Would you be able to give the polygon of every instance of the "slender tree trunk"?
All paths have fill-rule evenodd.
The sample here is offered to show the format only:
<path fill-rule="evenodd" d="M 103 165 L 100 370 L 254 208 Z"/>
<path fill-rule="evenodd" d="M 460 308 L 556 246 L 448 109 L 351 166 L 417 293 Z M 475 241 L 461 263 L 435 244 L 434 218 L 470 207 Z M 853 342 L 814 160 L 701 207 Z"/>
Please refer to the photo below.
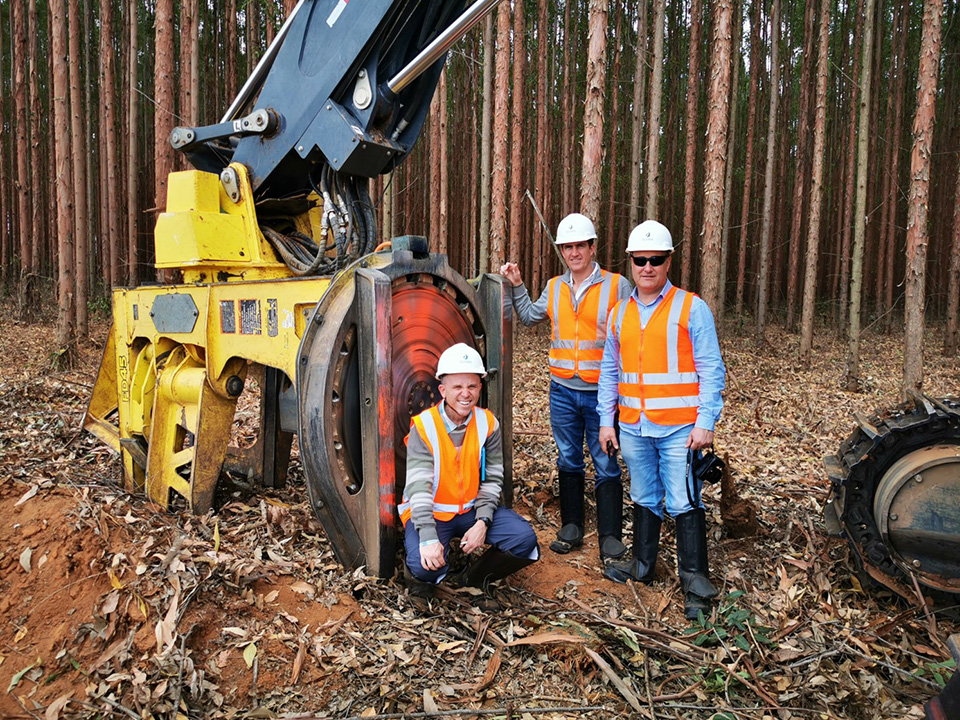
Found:
<path fill-rule="evenodd" d="M 74 196 L 75 290 L 76 331 L 81 337 L 88 333 L 87 306 L 89 243 L 86 193 L 87 189 L 87 181 L 84 162 L 87 144 L 85 140 L 80 71 L 80 54 L 79 37 L 81 32 L 78 17 L 78 2 L 67 2 L 68 16 L 70 57 L 77 61 L 69 62 L 71 123 L 70 123 L 72 154 L 72 192 Z"/>
<path fill-rule="evenodd" d="M 480 215 L 478 271 L 486 271 L 490 268 L 489 253 L 491 210 L 491 131 L 494 101 L 493 82 L 494 54 L 495 50 L 493 14 L 489 13 L 485 19 L 483 38 L 483 76 L 482 85 L 483 105 L 481 123 Z"/>
<path fill-rule="evenodd" d="M 571 48 L 574 44 L 570 39 L 575 32 L 572 23 L 577 21 L 570 8 L 574 3 L 564 2 L 563 38 L 563 78 L 561 96 L 562 115 L 561 148 L 561 187 L 560 204 L 562 209 L 561 214 L 565 215 L 570 209 L 572 205 L 572 161 L 573 155 L 569 148 L 574 131 L 574 115 L 572 97 L 575 84 L 575 74 L 576 56 L 571 57 Z"/>
<path fill-rule="evenodd" d="M 48 233 L 43 201 L 44 193 L 49 191 L 45 184 L 47 178 L 45 160 L 43 156 L 43 141 L 42 124 L 43 113 L 40 96 L 40 58 L 38 40 L 41 34 L 37 13 L 36 0 L 29 0 L 28 9 L 28 50 L 30 57 L 29 92 L 31 120 L 31 206 L 32 212 L 31 231 L 35 237 L 48 238 Z M 29 273 L 32 278 L 40 278 L 41 243 L 35 243 L 30 255 Z"/>
<path fill-rule="evenodd" d="M 638 224 L 640 211 L 640 177 L 641 159 L 643 155 L 643 140 L 644 104 L 647 72 L 646 67 L 646 55 L 648 8 L 648 0 L 640 0 L 640 10 L 639 29 L 636 42 L 633 103 L 632 110 L 632 141 L 629 210 L 629 225 L 631 229 Z"/>
<path fill-rule="evenodd" d="M 802 243 L 802 225 L 806 185 L 809 106 L 810 90 L 812 85 L 814 58 L 813 54 L 815 22 L 814 12 L 815 2 L 808 2 L 805 8 L 804 35 L 799 111 L 797 126 L 797 142 L 792 211 L 789 240 L 789 257 L 787 273 L 787 298 L 786 327 L 792 331 L 795 327 L 797 311 L 800 270 L 800 251 Z"/>
<path fill-rule="evenodd" d="M 858 155 L 854 150 L 857 138 L 858 109 L 861 105 L 860 95 L 861 91 L 861 83 L 853 83 L 848 130 L 846 181 L 844 185 L 844 229 L 841 245 L 839 288 L 839 316 L 844 319 L 840 322 L 841 327 L 849 320 L 850 262 L 851 237 L 853 232 L 854 220 L 853 216 L 855 197 L 855 163 Z M 851 65 L 853 73 L 868 52 L 863 48 L 864 39 L 864 0 L 858 0 L 854 34 L 854 50 Z"/>
<path fill-rule="evenodd" d="M 875 0 L 866 0 L 865 7 L 859 102 L 860 117 L 858 125 L 856 202 L 854 222 L 854 234 L 851 258 L 849 309 L 848 322 L 848 352 L 846 372 L 846 390 L 857 391 L 859 383 L 859 357 L 861 314 L 861 296 L 863 253 L 867 219 L 866 202 L 869 139 L 868 134 L 870 125 L 869 110 L 871 102 L 873 32 Z"/>
<path fill-rule="evenodd" d="M 725 315 L 726 301 L 726 284 L 730 231 L 730 220 L 734 189 L 734 180 L 735 154 L 738 119 L 738 90 L 740 70 L 740 49 L 743 20 L 739 4 L 734 1 L 733 18 L 733 39 L 731 56 L 732 68 L 732 76 L 730 94 L 729 126 L 725 177 L 721 243 L 721 249 L 718 302 L 714 309 L 718 324 L 722 323 Z"/>
<path fill-rule="evenodd" d="M 953 229 L 949 268 L 947 299 L 947 316 L 944 349 L 944 356 L 951 357 L 957 355 L 960 338 L 960 330 L 958 326 L 960 319 L 960 165 L 958 165 L 956 187 L 953 206 Z"/>
<path fill-rule="evenodd" d="M 76 354 L 75 298 L 74 255 L 75 251 L 73 229 L 75 218 L 72 205 L 73 199 L 70 159 L 72 151 L 70 137 L 69 104 L 69 61 L 67 35 L 68 21 L 64 11 L 63 0 L 51 0 L 52 62 L 54 70 L 54 86 L 52 98 L 54 114 L 56 173 L 58 260 L 58 314 L 56 339 L 60 354 L 59 359 L 61 365 L 70 366 Z"/>
<path fill-rule="evenodd" d="M 520 257 L 521 251 L 529 247 L 529 243 L 522 244 L 523 208 L 525 207 L 524 190 L 523 154 L 524 149 L 523 134 L 526 116 L 524 87 L 526 70 L 525 57 L 525 19 L 524 4 L 516 3 L 514 10 L 513 38 L 514 42 L 511 151 L 510 172 L 510 221 L 508 258 L 515 259 Z M 525 264 L 524 269 L 528 275 L 533 272 L 532 266 Z"/>
<path fill-rule="evenodd" d="M 439 146 L 438 150 L 440 179 L 439 188 L 439 212 L 437 233 L 439 252 L 447 255 L 451 250 L 449 240 L 449 201 L 450 195 L 448 153 L 448 134 L 447 130 L 448 120 L 448 71 L 443 70 L 437 92 L 439 100 L 438 115 L 438 134 Z"/>
<path fill-rule="evenodd" d="M 117 168 L 118 164 L 115 107 L 115 74 L 113 42 L 113 3 L 108 0 L 102 0 L 101 5 L 101 30 L 100 59 L 102 71 L 101 102 L 103 110 L 103 125 L 101 129 L 105 162 L 101 172 L 106 181 L 100 183 L 105 192 L 104 245 L 104 253 L 109 258 L 107 280 L 111 287 L 120 284 L 119 250 L 121 230 L 118 204 L 120 197 Z"/>
<path fill-rule="evenodd" d="M 889 201 L 893 180 L 891 169 L 895 143 L 891 133 L 894 110 L 893 105 L 895 93 L 890 90 L 896 71 L 896 29 L 902 5 L 898 5 L 895 11 L 892 26 L 893 34 L 887 83 L 888 92 L 884 122 L 885 127 L 884 136 L 886 140 L 883 156 L 878 172 L 883 174 L 879 203 L 882 207 L 877 244 L 877 260 L 875 265 L 874 304 L 878 317 L 885 316 L 883 280 L 886 266 L 890 259 L 887 254 L 886 238 L 891 221 L 891 207 L 895 204 Z"/>
<path fill-rule="evenodd" d="M 893 151 L 891 158 L 891 185 L 889 198 L 890 206 L 890 220 L 885 239 L 887 261 L 884 268 L 883 283 L 885 287 L 884 305 L 886 312 L 882 325 L 884 331 L 890 332 L 892 325 L 892 318 L 894 302 L 894 273 L 897 255 L 895 251 L 898 225 L 901 167 L 901 143 L 903 136 L 904 102 L 906 83 L 906 53 L 909 24 L 909 5 L 905 4 L 901 10 L 896 56 L 898 69 L 894 105 L 895 109 L 892 136 Z"/>
<path fill-rule="evenodd" d="M 33 238 L 28 220 L 30 216 L 30 185 L 29 120 L 26 72 L 28 68 L 26 23 L 25 16 L 26 6 L 21 2 L 12 2 L 13 36 L 10 41 L 14 52 L 12 91 L 16 132 L 13 154 L 16 158 L 16 226 L 19 231 L 19 273 L 19 314 L 22 319 L 31 318 L 37 309 L 34 286 L 36 280 L 29 274 L 32 263 L 31 257 L 34 250 Z"/>
<path fill-rule="evenodd" d="M 687 93 L 686 98 L 685 168 L 684 181 L 684 209 L 681 248 L 681 287 L 690 287 L 693 249 L 694 199 L 697 194 L 695 190 L 695 167 L 697 151 L 698 105 L 700 86 L 700 70 L 701 36 L 703 11 L 702 0 L 691 0 L 691 11 Z M 715 63 L 711 69 L 711 83 L 719 81 L 716 73 L 727 73 L 726 79 L 729 84 L 729 61 L 725 70 L 720 69 Z M 710 134 L 709 128 L 706 138 L 708 145 L 714 145 L 718 140 Z M 715 6 L 715 19 L 719 20 L 724 11 Z M 714 62 L 718 62 L 719 48 L 713 46 Z M 707 188 L 705 201 L 710 203 L 711 197 Z M 711 84 L 710 90 L 711 94 L 716 88 Z M 708 302 L 708 306 L 715 307 L 715 303 Z M 726 146 L 720 156 L 725 155 Z M 726 39 L 728 45 L 730 39 L 728 35 Z M 705 257 L 701 257 L 701 262 L 705 262 Z M 704 230 L 707 230 L 705 217 Z M 729 121 L 724 119 L 723 126 Z M 726 9 L 729 15 L 729 3 Z M 714 109 L 708 107 L 708 113 Z M 707 159 L 708 166 L 712 160 Z"/>
<path fill-rule="evenodd" d="M 199 28 L 194 25 L 195 10 L 194 6 L 200 0 L 181 0 L 181 15 L 179 68 L 180 86 L 179 109 L 179 124 L 192 125 L 198 124 L 198 118 L 191 115 L 193 96 L 199 90 L 190 83 L 193 75 L 193 63 L 199 59 L 193 54 L 193 36 L 199 32 Z M 186 167 L 185 157 L 178 152 L 180 159 L 177 164 L 181 167 Z M 248 14 L 253 3 L 247 9 Z"/>
<path fill-rule="evenodd" d="M 617 187 L 621 172 L 622 154 L 619 150 L 621 143 L 620 100 L 620 68 L 622 48 L 623 9 L 614 1 L 613 11 L 616 16 L 616 27 L 613 46 L 610 53 L 613 57 L 612 73 L 610 82 L 611 90 L 610 118 L 612 122 L 607 123 L 609 136 L 610 160 L 607 164 L 609 176 L 609 188 L 607 194 L 607 216 L 603 233 L 606 239 L 604 251 L 604 260 L 600 263 L 607 268 L 613 265 L 612 252 L 618 236 L 616 232 L 616 214 L 618 198 Z"/>
<path fill-rule="evenodd" d="M 924 7 L 918 76 L 917 107 L 913 127 L 913 146 L 911 158 L 911 179 L 908 197 L 906 268 L 906 289 L 903 381 L 902 394 L 905 400 L 911 392 L 921 392 L 923 383 L 924 321 L 926 260 L 927 256 L 931 158 L 934 131 L 936 98 L 941 51 L 941 31 L 944 0 L 925 0 Z"/>
<path fill-rule="evenodd" d="M 729 123 L 729 106 L 731 71 L 733 5 L 731 0 L 714 0 L 712 55 L 710 69 L 705 159 L 706 163 L 703 238 L 703 247 L 700 270 L 700 293 L 709 307 L 716 308 L 720 302 L 720 263 L 725 187 L 724 180 L 727 157 L 727 135 Z M 692 186 L 688 182 L 685 189 L 689 195 L 692 191 Z"/>
<path fill-rule="evenodd" d="M 225 98 L 227 106 L 237 95 L 237 58 L 239 47 L 237 25 L 237 0 L 227 0 L 223 17 L 225 36 L 222 50 L 224 54 L 224 70 L 225 80 L 224 84 Z M 166 0 L 158 0 L 159 3 Z M 158 53 L 160 48 L 158 42 Z"/>
<path fill-rule="evenodd" d="M 829 33 L 831 0 L 821 0 L 815 115 L 810 208 L 810 221 L 808 229 L 801 321 L 800 359 L 804 363 L 809 362 L 812 349 L 819 242 L 824 195 L 823 187 L 827 92 L 829 68 Z"/>
<path fill-rule="evenodd" d="M 754 150 L 754 142 L 755 138 L 758 88 L 761 47 L 760 28 L 762 0 L 754 0 L 754 14 L 751 24 L 751 36 L 750 83 L 748 101 L 748 112 L 746 146 L 744 165 L 744 178 L 738 250 L 737 278 L 735 312 L 738 318 L 742 316 L 746 278 L 747 253 L 749 238 L 750 210 L 753 180 Z"/>
<path fill-rule="evenodd" d="M 6 84 L 2 76 L 3 58 L 5 58 L 2 29 L 0 31 L 0 292 L 5 293 L 10 279 L 9 273 L 13 254 L 11 236 L 8 231 L 9 213 L 9 204 L 8 195 L 11 176 L 7 168 L 7 146 L 8 134 L 5 113 L 7 105 Z M 7 26 L 7 21 L 4 17 L 4 8 L 0 6 L 0 29 Z"/>
<path fill-rule="evenodd" d="M 507 153 L 509 124 L 510 44 L 511 25 L 510 8 L 508 4 L 503 3 L 497 9 L 498 23 L 496 60 L 495 123 L 492 180 L 492 195 L 490 265 L 482 270 L 498 269 L 505 259 L 507 227 L 507 196 L 508 182 Z"/>
<path fill-rule="evenodd" d="M 173 170 L 174 152 L 168 140 L 171 129 L 171 121 L 174 117 L 175 99 L 174 72 L 175 63 L 173 29 L 173 0 L 156 0 L 156 26 L 155 87 L 156 107 L 154 113 L 155 182 L 154 207 L 160 210 L 165 209 L 168 176 Z M 227 43 L 227 58 L 235 57 L 235 46 Z M 227 18 L 228 26 L 235 24 L 235 12 L 233 19 Z M 232 66 L 228 63 L 227 83 L 230 82 L 229 68 Z"/>
<path fill-rule="evenodd" d="M 659 181 L 661 110 L 663 90 L 664 41 L 665 21 L 665 0 L 654 0 L 654 54 L 651 81 L 651 90 L 650 112 L 647 121 L 648 143 L 647 151 L 646 174 L 647 183 L 646 194 L 646 219 L 657 219 L 659 210 L 659 199 L 658 195 Z"/>
<path fill-rule="evenodd" d="M 588 53 L 587 62 L 587 78 L 584 119 L 584 141 L 581 184 L 580 211 L 595 222 L 599 220 L 601 183 L 603 159 L 603 99 L 605 82 L 608 0 L 590 0 L 589 9 Z"/>
<path fill-rule="evenodd" d="M 780 69 L 779 56 L 780 0 L 773 0 L 771 15 L 771 64 L 770 105 L 768 122 L 766 167 L 764 185 L 764 199 L 762 219 L 761 241 L 758 280 L 756 330 L 758 338 L 762 338 L 766 328 L 766 316 L 768 301 L 768 285 L 770 272 L 771 236 L 771 229 L 773 210 L 773 181 L 776 145 L 776 129 L 779 94 L 779 75 Z"/>
<path fill-rule="evenodd" d="M 138 68 L 138 35 L 137 0 L 129 0 L 127 4 L 129 36 L 127 50 L 129 63 L 127 127 L 127 155 L 126 198 L 128 232 L 127 271 L 127 281 L 129 285 L 136 285 L 139 281 L 138 204 L 138 169 L 137 165 L 139 124 L 138 113 L 138 93 L 139 89 Z"/>
<path fill-rule="evenodd" d="M 550 27 L 548 13 L 548 0 L 539 0 L 537 34 L 538 47 L 537 72 L 536 160 L 533 164 L 536 174 L 536 187 L 535 196 L 542 212 L 548 212 L 546 201 L 550 164 L 541 160 L 546 157 L 549 132 L 547 127 L 548 105 L 552 104 L 548 96 L 548 47 L 550 43 Z M 536 247 L 542 250 L 546 235 L 541 224 L 538 220 L 535 224 L 536 230 L 533 234 Z M 538 276 L 541 268 L 536 268 Z"/>

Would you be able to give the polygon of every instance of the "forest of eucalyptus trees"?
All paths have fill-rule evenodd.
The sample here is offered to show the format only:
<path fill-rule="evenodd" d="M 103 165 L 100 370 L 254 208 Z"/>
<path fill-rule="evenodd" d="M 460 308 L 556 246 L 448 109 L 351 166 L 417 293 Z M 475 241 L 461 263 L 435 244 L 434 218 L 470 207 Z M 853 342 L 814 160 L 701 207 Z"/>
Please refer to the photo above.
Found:
<path fill-rule="evenodd" d="M 664 222 L 679 242 L 673 280 L 701 293 L 732 326 L 760 335 L 771 320 L 801 333 L 801 355 L 811 352 L 814 327 L 845 333 L 850 344 L 849 383 L 855 387 L 860 337 L 865 330 L 905 332 L 905 387 L 917 387 L 922 376 L 923 326 L 943 326 L 943 352 L 957 353 L 960 273 L 960 4 L 955 0 L 823 0 L 795 3 L 778 0 L 506 1 L 451 51 L 421 141 L 403 166 L 372 184 L 384 235 L 421 234 L 466 277 L 516 260 L 535 291 L 560 267 L 548 234 L 564 214 L 580 209 L 595 219 L 600 236 L 598 258 L 605 266 L 625 272 L 623 248 L 632 225 L 649 217 Z M 167 173 L 187 166 L 167 142 L 173 126 L 216 123 L 294 5 L 293 0 L 0 0 L 0 281 L 25 320 L 54 297 L 59 302 L 61 343 L 88 333 L 88 310 L 104 306 L 110 287 L 154 280 L 152 228 L 164 206 Z"/>

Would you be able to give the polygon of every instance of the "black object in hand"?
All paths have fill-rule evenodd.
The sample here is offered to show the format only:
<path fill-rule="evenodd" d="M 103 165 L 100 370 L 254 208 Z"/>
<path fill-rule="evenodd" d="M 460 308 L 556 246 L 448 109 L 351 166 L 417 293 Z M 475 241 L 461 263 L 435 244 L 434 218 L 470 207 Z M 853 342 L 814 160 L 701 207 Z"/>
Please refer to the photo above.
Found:
<path fill-rule="evenodd" d="M 698 456 L 694 454 L 692 466 L 692 472 L 697 479 L 703 483 L 712 483 L 720 481 L 725 463 L 711 450 L 708 451 Z"/>

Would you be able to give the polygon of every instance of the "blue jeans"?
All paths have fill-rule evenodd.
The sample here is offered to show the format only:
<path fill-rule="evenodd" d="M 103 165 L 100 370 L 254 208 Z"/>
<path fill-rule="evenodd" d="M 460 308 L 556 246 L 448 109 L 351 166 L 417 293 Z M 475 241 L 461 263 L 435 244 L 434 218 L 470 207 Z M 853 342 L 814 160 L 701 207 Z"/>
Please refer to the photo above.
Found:
<path fill-rule="evenodd" d="M 493 521 L 486 534 L 486 542 L 501 551 L 523 558 L 539 559 L 539 551 L 536 534 L 528 522 L 511 509 L 498 507 L 493 516 Z M 412 575 L 423 582 L 438 583 L 447 575 L 449 568 L 446 564 L 438 570 L 426 570 L 421 563 L 419 534 L 412 521 L 407 521 L 404 530 L 404 541 L 406 552 L 406 563 Z M 438 538 L 444 549 L 444 559 L 448 558 L 450 541 L 455 537 L 460 538 L 472 527 L 476 524 L 475 510 L 471 509 L 446 521 L 435 520 Z"/>
<path fill-rule="evenodd" d="M 620 435 L 621 450 L 631 478 L 630 494 L 634 503 L 647 508 L 662 518 L 665 504 L 667 513 L 673 517 L 703 506 L 700 496 L 700 486 L 693 487 L 694 480 L 687 473 L 687 452 L 686 443 L 693 425 L 679 426 L 676 431 L 665 437 L 643 437 L 624 431 Z"/>
<path fill-rule="evenodd" d="M 596 472 L 595 486 L 610 481 L 620 481 L 621 471 L 615 456 L 608 455 L 601 447 L 598 439 L 599 427 L 599 415 L 597 411 L 597 392 L 573 390 L 551 380 L 549 396 L 551 427 L 558 450 L 557 466 L 561 472 L 582 473 L 585 469 L 583 445 L 585 435 Z"/>

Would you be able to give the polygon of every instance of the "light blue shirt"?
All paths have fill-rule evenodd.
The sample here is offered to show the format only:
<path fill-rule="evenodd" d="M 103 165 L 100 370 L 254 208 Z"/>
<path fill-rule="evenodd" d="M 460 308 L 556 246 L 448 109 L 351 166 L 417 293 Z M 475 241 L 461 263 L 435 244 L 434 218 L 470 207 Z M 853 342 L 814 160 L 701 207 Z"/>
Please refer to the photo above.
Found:
<path fill-rule="evenodd" d="M 713 316 L 707 304 L 699 297 L 695 297 L 691 306 L 688 327 L 699 384 L 698 412 L 695 427 L 713 431 L 723 408 L 722 392 L 725 386 L 725 371 Z M 620 344 L 613 326 L 617 312 L 610 312 L 598 388 L 598 409 L 601 427 L 613 427 L 619 399 Z M 648 437 L 665 437 L 684 429 L 689 430 L 691 425 L 677 426 L 658 425 L 650 421 L 645 413 L 641 413 L 639 423 L 620 423 L 621 432 Z M 645 328 L 657 307 L 673 285 L 668 280 L 654 302 L 647 304 L 641 303 L 636 287 L 625 302 L 635 302 L 639 310 L 641 328 Z"/>

